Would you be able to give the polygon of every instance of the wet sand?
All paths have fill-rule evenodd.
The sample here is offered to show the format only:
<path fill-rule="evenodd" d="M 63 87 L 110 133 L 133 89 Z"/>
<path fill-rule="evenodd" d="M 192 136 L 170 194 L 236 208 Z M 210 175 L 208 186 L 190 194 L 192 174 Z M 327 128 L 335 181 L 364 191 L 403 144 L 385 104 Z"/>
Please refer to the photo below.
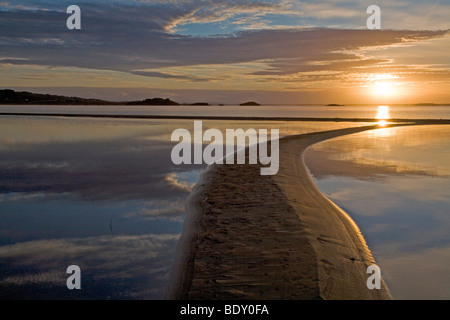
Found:
<path fill-rule="evenodd" d="M 339 136 L 380 128 L 374 125 L 287 137 L 280 140 L 280 166 L 278 174 L 273 176 L 260 176 L 260 165 L 213 165 L 203 172 L 187 203 L 187 215 L 169 288 L 167 299 L 220 299 L 392 299 L 384 281 L 380 290 L 368 290 L 366 283 L 368 276 L 366 269 L 375 262 L 357 226 L 345 212 L 339 208 L 318 190 L 303 162 L 303 152 L 313 144 Z"/>

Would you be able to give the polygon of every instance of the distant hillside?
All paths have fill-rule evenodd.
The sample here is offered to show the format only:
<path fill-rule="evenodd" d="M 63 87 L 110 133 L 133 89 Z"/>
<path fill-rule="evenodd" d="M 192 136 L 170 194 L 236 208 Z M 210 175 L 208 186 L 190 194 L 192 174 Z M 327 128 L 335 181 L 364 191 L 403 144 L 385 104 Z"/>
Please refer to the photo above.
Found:
<path fill-rule="evenodd" d="M 172 101 L 169 99 L 158 98 L 155 98 L 151 99 L 146 99 L 142 101 L 135 101 L 127 102 L 124 104 L 129 105 L 180 105 L 176 102 Z"/>
<path fill-rule="evenodd" d="M 187 105 L 194 106 L 209 106 L 209 103 L 203 102 L 198 102 L 189 104 Z"/>
<path fill-rule="evenodd" d="M 241 103 L 240 106 L 260 106 L 260 104 L 256 102 L 251 101 L 249 102 Z"/>
<path fill-rule="evenodd" d="M 17 92 L 13 90 L 5 89 L 7 90 L 0 90 L 0 104 L 28 104 L 51 105 L 101 105 L 116 104 L 111 102 L 105 101 L 98 99 L 87 99 L 75 97 L 57 96 L 59 95 L 39 94 L 33 93 L 22 91 L 24 92 Z"/>
<path fill-rule="evenodd" d="M 0 104 L 7 105 L 22 105 L 26 104 L 35 105 L 178 105 L 178 103 L 167 99 L 160 98 L 146 99 L 142 101 L 114 102 L 97 99 L 90 99 L 75 97 L 70 97 L 55 95 L 43 94 L 39 94 L 22 91 L 23 92 L 17 92 L 13 90 L 6 89 L 4 90 L 0 90 Z"/>

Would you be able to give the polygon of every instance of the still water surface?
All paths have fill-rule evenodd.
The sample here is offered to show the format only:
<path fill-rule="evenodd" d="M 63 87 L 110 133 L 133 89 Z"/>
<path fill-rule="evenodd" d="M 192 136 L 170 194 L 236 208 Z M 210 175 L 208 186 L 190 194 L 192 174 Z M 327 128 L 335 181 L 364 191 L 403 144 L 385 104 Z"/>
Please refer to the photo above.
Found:
<path fill-rule="evenodd" d="M 450 126 L 412 126 L 406 127 L 379 129 L 338 138 L 315 145 L 306 152 L 305 160 L 319 188 L 332 200 L 349 213 L 358 225 L 375 257 L 394 299 L 450 299 Z"/>
<path fill-rule="evenodd" d="M 184 217 L 184 202 L 205 165 L 174 166 L 169 155 L 176 142 L 171 142 L 171 133 L 178 128 L 193 130 L 193 121 L 131 120 L 42 117 L 16 117 L 2 116 L 0 120 L 0 298 L 71 299 L 163 299 Z M 203 121 L 204 130 L 211 128 L 225 129 L 242 128 L 279 128 L 281 136 L 360 125 L 359 123 Z M 82 270 L 82 290 L 69 291 L 66 287 L 66 267 L 77 264 Z"/>
<path fill-rule="evenodd" d="M 193 121 L 177 120 L 133 120 L 49 117 L 0 116 L 0 298 L 133 299 L 163 299 L 184 219 L 184 203 L 205 165 L 174 166 L 169 155 L 176 142 L 171 142 L 171 133 L 179 127 L 193 131 Z M 447 126 L 417 126 L 404 128 L 385 128 L 336 139 L 316 145 L 306 153 L 306 160 L 321 190 L 348 212 L 359 225 L 383 272 L 384 277 L 395 298 L 449 298 L 449 278 L 446 274 L 450 260 L 449 240 L 450 132 Z M 0 112 L 45 112 L 123 114 L 220 115 L 296 117 L 401 118 L 450 118 L 449 107 L 410 108 L 404 107 L 381 108 L 372 106 L 360 107 L 237 107 L 135 107 L 43 106 L 0 106 Z M 203 121 L 203 129 L 280 129 L 280 136 L 366 125 L 364 123 L 244 121 Z M 82 272 L 82 290 L 69 291 L 66 287 L 66 267 L 73 264 L 80 265 Z"/>
<path fill-rule="evenodd" d="M 208 106 L 30 106 L 26 105 L 22 106 L 12 106 L 4 105 L 0 107 L 0 112 L 25 112 L 43 113 L 94 114 L 133 115 L 161 115 L 184 116 L 223 116 L 260 117 L 302 117 L 325 118 L 374 118 L 378 110 L 378 106 L 371 105 L 351 106 L 287 106 L 283 105 L 279 106 Z M 397 106 L 389 106 L 390 118 L 395 119 L 450 119 L 450 106 Z"/>

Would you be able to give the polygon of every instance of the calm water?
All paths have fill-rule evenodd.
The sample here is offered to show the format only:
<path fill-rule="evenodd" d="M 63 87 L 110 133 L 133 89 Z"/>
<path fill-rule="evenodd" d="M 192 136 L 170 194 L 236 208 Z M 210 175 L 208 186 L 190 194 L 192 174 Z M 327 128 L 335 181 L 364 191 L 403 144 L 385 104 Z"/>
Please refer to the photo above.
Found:
<path fill-rule="evenodd" d="M 185 128 L 192 131 L 193 121 L 85 119 L 20 117 L 2 116 L 0 120 L 0 298 L 83 299 L 163 299 L 184 217 L 184 202 L 204 165 L 173 166 L 170 155 L 174 143 L 170 141 L 171 133 L 177 128 Z M 241 122 L 203 121 L 205 128 L 280 128 L 280 136 L 361 125 L 357 123 L 283 122 Z M 66 267 L 77 264 L 81 269 L 82 290 L 69 291 L 66 287 Z"/>
<path fill-rule="evenodd" d="M 450 126 L 415 126 L 409 127 L 380 129 L 338 138 L 315 145 L 306 152 L 305 160 L 313 175 L 319 188 L 331 199 L 349 213 L 359 226 L 367 241 L 375 257 L 394 299 L 450 299 Z"/>
<path fill-rule="evenodd" d="M 193 121 L 175 120 L 126 120 L 52 117 L 23 117 L 0 116 L 0 298 L 83 299 L 163 299 L 184 219 L 184 203 L 205 165 L 173 165 L 170 155 L 175 142 L 170 141 L 172 131 L 183 127 L 193 132 Z M 310 151 L 314 161 L 309 163 L 321 189 L 350 213 L 361 227 L 395 297 L 416 297 L 418 291 L 425 297 L 449 298 L 447 272 L 449 260 L 448 242 L 449 136 L 443 127 L 424 127 L 420 130 L 411 128 L 383 129 L 347 137 L 318 145 Z M 57 112 L 78 113 L 211 115 L 381 118 L 450 118 L 448 107 L 412 108 L 386 109 L 374 107 L 186 107 L 124 107 L 0 106 L 0 112 Z M 280 129 L 280 136 L 365 125 L 364 123 L 300 122 L 203 121 L 203 129 Z M 66 267 L 74 264 L 80 266 L 82 273 L 82 290 L 69 291 L 66 287 Z M 404 272 L 405 262 L 410 261 L 407 268 L 416 272 Z"/>
<path fill-rule="evenodd" d="M 205 116 L 246 116 L 250 117 L 254 116 L 267 117 L 306 117 L 329 118 L 374 118 L 377 112 L 377 106 L 341 106 L 337 107 L 317 106 L 259 106 L 255 107 L 249 106 L 180 106 L 0 106 L 0 112 L 17 112 L 56 113 L 73 113 L 94 114 L 96 113 L 107 114 L 150 115 Z M 390 106 L 390 117 L 396 119 L 450 119 L 450 107 L 438 106 L 427 106 L 423 107 L 415 106 Z"/>
<path fill-rule="evenodd" d="M 170 125 L 163 122 L 135 122 L 103 120 L 43 118 L 23 118 L 1 117 L 0 125 L 0 298 L 62 298 L 105 299 L 162 298 L 171 266 L 174 252 L 184 218 L 184 201 L 202 168 L 198 166 L 174 167 L 170 161 Z M 66 268 L 74 263 L 82 270 L 82 290 L 69 291 L 65 286 Z"/>

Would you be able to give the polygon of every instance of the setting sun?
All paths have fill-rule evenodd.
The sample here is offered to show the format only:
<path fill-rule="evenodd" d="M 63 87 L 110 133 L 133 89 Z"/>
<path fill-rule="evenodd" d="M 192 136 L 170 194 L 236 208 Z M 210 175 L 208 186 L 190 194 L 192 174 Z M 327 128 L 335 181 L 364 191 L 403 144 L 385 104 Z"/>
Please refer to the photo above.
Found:
<path fill-rule="evenodd" d="M 372 86 L 372 93 L 377 96 L 384 97 L 388 97 L 392 96 L 396 94 L 396 91 L 392 83 L 388 82 L 380 81 L 379 82 L 375 82 Z"/>

